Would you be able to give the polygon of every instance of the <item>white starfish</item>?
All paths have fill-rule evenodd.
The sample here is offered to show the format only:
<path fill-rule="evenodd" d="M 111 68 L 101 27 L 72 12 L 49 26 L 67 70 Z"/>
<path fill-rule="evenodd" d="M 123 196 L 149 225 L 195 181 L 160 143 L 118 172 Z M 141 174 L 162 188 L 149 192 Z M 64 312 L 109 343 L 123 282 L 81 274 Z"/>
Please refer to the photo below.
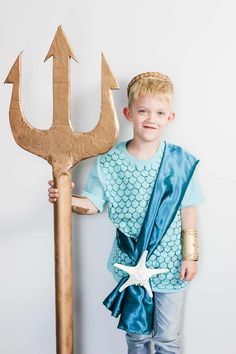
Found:
<path fill-rule="evenodd" d="M 149 279 L 156 275 L 161 273 L 165 273 L 169 272 L 169 269 L 151 269 L 146 267 L 146 259 L 148 254 L 148 250 L 145 250 L 142 255 L 137 265 L 135 266 L 127 266 L 122 264 L 116 263 L 115 262 L 114 266 L 126 272 L 130 275 L 129 279 L 120 287 L 119 292 L 121 292 L 126 288 L 131 285 L 140 285 L 144 287 L 152 299 L 153 296 L 150 284 Z"/>

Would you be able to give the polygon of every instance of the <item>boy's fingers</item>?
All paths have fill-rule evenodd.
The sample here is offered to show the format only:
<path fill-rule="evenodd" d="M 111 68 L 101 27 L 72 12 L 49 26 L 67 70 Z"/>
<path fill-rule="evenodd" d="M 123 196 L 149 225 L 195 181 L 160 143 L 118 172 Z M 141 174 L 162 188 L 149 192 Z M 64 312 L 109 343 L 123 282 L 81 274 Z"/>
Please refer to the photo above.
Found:
<path fill-rule="evenodd" d="M 194 272 L 187 271 L 185 276 L 185 280 L 191 281 L 195 276 L 197 274 Z"/>
<path fill-rule="evenodd" d="M 180 279 L 183 280 L 185 276 L 186 269 L 187 268 L 183 267 L 181 269 L 180 275 Z"/>
<path fill-rule="evenodd" d="M 51 193 L 58 193 L 58 190 L 54 188 L 50 187 L 49 189 L 48 187 L 48 191 Z"/>
<path fill-rule="evenodd" d="M 49 202 L 54 203 L 57 201 L 59 194 L 57 189 L 52 187 L 54 187 L 54 182 L 53 180 L 49 180 L 48 183 L 51 186 L 48 189 L 48 198 Z"/>
<path fill-rule="evenodd" d="M 58 195 L 56 194 L 49 193 L 49 198 L 58 198 Z"/>
<path fill-rule="evenodd" d="M 193 277 L 191 273 L 188 273 L 185 278 L 186 278 L 186 280 L 190 281 L 194 278 Z"/>

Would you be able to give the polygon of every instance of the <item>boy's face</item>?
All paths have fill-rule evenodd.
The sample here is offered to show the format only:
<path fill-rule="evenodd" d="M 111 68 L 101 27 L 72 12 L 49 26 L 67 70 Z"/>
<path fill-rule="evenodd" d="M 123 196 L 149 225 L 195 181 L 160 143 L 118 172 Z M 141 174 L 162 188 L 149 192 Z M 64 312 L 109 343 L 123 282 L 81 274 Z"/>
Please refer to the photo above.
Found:
<path fill-rule="evenodd" d="M 134 100 L 131 107 L 125 107 L 123 110 L 124 115 L 128 120 L 133 122 L 134 138 L 138 138 L 138 139 L 143 141 L 150 142 L 154 141 L 158 142 L 165 127 L 173 121 L 175 117 L 175 113 L 171 111 L 171 105 L 169 101 L 164 97 L 159 95 L 143 95 Z"/>

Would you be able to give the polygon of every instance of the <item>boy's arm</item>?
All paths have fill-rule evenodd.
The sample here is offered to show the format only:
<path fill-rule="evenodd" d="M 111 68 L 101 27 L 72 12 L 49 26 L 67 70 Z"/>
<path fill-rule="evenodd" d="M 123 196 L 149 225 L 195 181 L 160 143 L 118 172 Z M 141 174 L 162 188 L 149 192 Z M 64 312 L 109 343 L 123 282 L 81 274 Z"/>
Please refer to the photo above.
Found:
<path fill-rule="evenodd" d="M 84 196 L 76 195 L 72 194 L 72 212 L 83 215 L 90 215 L 98 213 L 98 209 L 96 207 L 88 198 Z"/>
<path fill-rule="evenodd" d="M 97 207 L 85 196 L 76 195 L 72 194 L 72 212 L 79 214 L 87 215 L 96 214 L 98 211 Z M 48 181 L 50 187 L 48 190 L 48 198 L 51 203 L 55 203 L 57 200 L 59 196 L 59 192 L 55 187 L 54 189 L 54 184 L 53 180 Z M 74 185 L 72 181 L 72 189 Z"/>
<path fill-rule="evenodd" d="M 89 214 L 87 215 L 95 214 L 99 212 L 102 212 L 107 201 L 105 193 L 105 175 L 102 168 L 100 164 L 100 155 L 95 160 L 90 170 L 86 183 L 85 187 L 80 194 L 81 195 L 76 196 L 72 193 L 72 205 L 74 206 L 73 211 L 82 214 Z M 80 209 L 83 208 L 83 210 Z"/>
<path fill-rule="evenodd" d="M 105 189 L 104 184 L 105 176 L 101 167 L 99 157 L 97 157 L 94 162 L 90 170 L 85 187 L 81 193 L 81 195 L 76 195 L 72 194 L 72 211 L 78 214 L 89 215 L 96 214 L 103 211 L 103 208 L 106 202 Z"/>
<path fill-rule="evenodd" d="M 200 189 L 198 183 L 194 174 L 188 186 L 183 199 L 181 203 L 181 227 L 183 231 L 181 237 L 182 237 L 183 253 L 187 252 L 190 254 L 184 256 L 184 258 L 189 260 L 183 260 L 182 265 L 180 279 L 185 280 L 192 280 L 197 272 L 197 266 L 198 252 L 197 245 L 198 241 L 196 237 L 197 237 L 197 211 L 196 207 L 202 200 Z M 193 247 L 193 239 L 194 241 L 194 250 Z M 195 260 L 190 260 L 191 259 L 197 259 Z"/>
<path fill-rule="evenodd" d="M 192 229 L 196 230 L 197 226 L 197 223 L 196 218 L 197 220 L 196 213 L 196 207 L 194 206 L 189 206 L 191 207 L 182 208 L 181 211 L 181 217 L 182 229 L 187 230 Z"/>
<path fill-rule="evenodd" d="M 85 189 L 82 191 L 81 195 L 72 194 L 72 211 L 75 213 L 85 215 L 90 215 L 98 213 L 103 211 L 103 208 L 106 202 L 106 200 L 103 183 L 104 177 L 102 170 L 99 164 L 98 157 L 94 163 L 90 171 L 87 181 Z M 54 187 L 54 183 L 51 179 L 48 183 L 49 183 L 50 187 L 48 190 L 48 198 L 51 203 L 55 203 L 59 195 L 59 191 Z M 74 183 L 72 181 L 72 188 L 74 187 Z"/>

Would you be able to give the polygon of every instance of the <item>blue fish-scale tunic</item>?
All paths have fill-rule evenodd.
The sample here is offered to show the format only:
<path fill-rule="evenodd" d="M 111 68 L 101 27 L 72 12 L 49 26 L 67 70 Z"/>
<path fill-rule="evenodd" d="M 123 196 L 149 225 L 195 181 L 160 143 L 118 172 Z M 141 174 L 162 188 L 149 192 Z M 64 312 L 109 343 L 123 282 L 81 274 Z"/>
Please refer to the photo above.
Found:
<path fill-rule="evenodd" d="M 141 160 L 134 158 L 126 149 L 127 141 L 119 142 L 110 150 L 106 153 L 97 157 L 94 164 L 91 169 L 85 188 L 81 194 L 91 200 L 101 213 L 105 204 L 108 203 L 108 214 L 111 222 L 127 236 L 137 238 L 139 234 L 147 209 L 154 185 L 156 177 L 161 161 L 164 149 L 164 142 L 162 139 L 154 156 L 147 160 Z M 164 274 L 160 274 L 150 279 L 151 287 L 153 291 L 162 292 L 176 292 L 181 290 L 187 286 L 190 282 L 184 280 L 180 280 L 180 275 L 182 259 L 181 228 L 181 208 L 195 205 L 199 203 L 201 198 L 198 186 L 194 177 L 193 177 L 186 191 L 180 207 L 177 212 L 175 218 L 147 263 L 147 268 L 168 268 L 169 272 Z M 127 265 L 134 265 L 131 259 L 119 249 L 115 238 L 110 256 L 108 262 L 108 268 L 112 273 L 117 282 L 127 273 L 113 266 L 114 263 L 119 263 Z"/>

